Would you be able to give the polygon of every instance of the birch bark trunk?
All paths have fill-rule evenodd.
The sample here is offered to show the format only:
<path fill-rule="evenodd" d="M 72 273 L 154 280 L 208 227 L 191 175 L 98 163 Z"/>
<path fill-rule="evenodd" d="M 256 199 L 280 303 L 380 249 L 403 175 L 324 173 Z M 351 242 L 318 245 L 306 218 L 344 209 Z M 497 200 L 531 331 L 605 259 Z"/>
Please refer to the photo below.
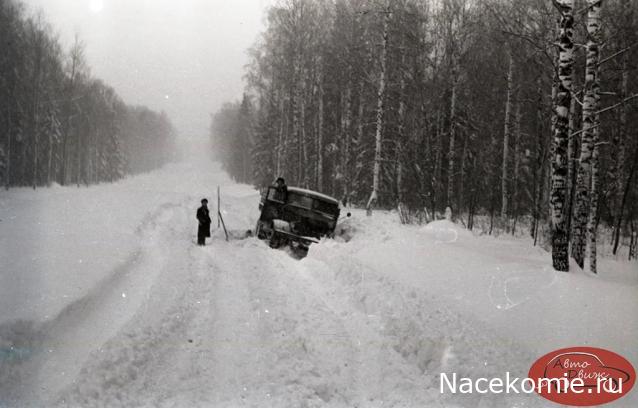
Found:
<path fill-rule="evenodd" d="M 54 139 L 53 130 L 49 129 L 48 133 L 47 148 L 47 162 L 46 166 L 47 170 L 46 179 L 47 186 L 51 186 L 52 179 L 51 179 L 53 171 L 53 161 Z M 49 113 L 51 122 L 55 127 L 54 123 L 55 119 L 53 116 L 53 113 Z"/>
<path fill-rule="evenodd" d="M 454 164 L 455 158 L 456 120 L 456 107 L 458 76 L 456 59 L 453 55 L 452 70 L 452 87 L 451 92 L 450 115 L 449 140 L 448 161 L 448 180 L 447 189 L 446 206 L 452 208 L 453 202 L 455 179 L 454 169 L 455 163 Z"/>
<path fill-rule="evenodd" d="M 514 118 L 515 122 L 514 127 L 514 162 L 512 202 L 512 210 L 514 219 L 512 227 L 512 234 L 515 235 L 517 220 L 519 213 L 519 192 L 520 170 L 520 147 L 521 125 L 522 116 L 521 115 L 521 104 L 519 100 L 517 100 Z"/>
<path fill-rule="evenodd" d="M 434 170 L 433 174 L 432 187 L 433 202 L 432 207 L 434 217 L 439 206 L 439 196 L 440 198 L 439 189 L 440 189 L 443 161 L 443 146 L 442 127 L 441 110 L 437 110 L 436 142 L 436 148 Z"/>
<path fill-rule="evenodd" d="M 573 133 L 576 127 L 577 103 L 576 98 L 572 98 L 569 115 L 568 155 L 567 170 L 567 182 L 566 186 L 567 192 L 567 226 L 568 240 L 571 241 L 571 224 L 573 204 L 573 195 L 574 176 L 575 146 Z"/>
<path fill-rule="evenodd" d="M 572 86 L 574 57 L 573 56 L 573 0 L 564 0 L 556 2 L 561 14 L 559 45 L 558 85 L 556 98 L 554 134 L 550 204 L 551 212 L 552 252 L 553 268 L 558 271 L 568 271 L 569 267 L 568 250 L 568 239 L 566 223 L 566 205 L 567 151 L 569 126 L 568 125 Z"/>
<path fill-rule="evenodd" d="M 372 190 L 366 206 L 366 212 L 368 216 L 372 216 L 372 208 L 377 204 L 380 179 L 380 172 L 381 158 L 383 121 L 386 80 L 387 53 L 389 37 L 389 22 L 391 16 L 389 2 L 384 14 L 383 25 L 383 41 L 381 57 L 381 68 L 377 98 L 376 128 L 375 139 L 375 146 Z"/>
<path fill-rule="evenodd" d="M 280 120 L 279 127 L 277 144 L 276 149 L 276 156 L 275 177 L 282 176 L 282 160 L 284 145 L 284 137 L 286 118 L 285 104 L 283 92 L 280 92 L 280 103 L 279 110 Z"/>
<path fill-rule="evenodd" d="M 463 146 L 461 152 L 461 156 L 459 170 L 457 199 L 456 206 L 456 210 L 458 213 L 460 215 L 465 196 L 464 191 L 466 160 L 468 148 L 468 138 L 467 136 L 463 138 Z"/>
<path fill-rule="evenodd" d="M 509 145 L 511 129 L 512 96 L 513 86 L 513 58 L 510 52 L 509 59 L 507 81 L 507 94 L 505 111 L 504 126 L 502 174 L 501 178 L 502 190 L 502 198 L 501 217 L 504 222 L 506 222 L 509 213 L 508 166 L 510 153 L 509 150 Z"/>
<path fill-rule="evenodd" d="M 354 162 L 353 166 L 356 170 L 351 179 L 352 186 L 358 186 L 358 182 L 361 170 L 364 166 L 361 160 L 362 156 L 359 150 L 363 140 L 364 129 L 365 101 L 364 93 L 365 89 L 365 85 L 363 79 L 359 79 L 358 88 L 359 92 L 358 99 L 357 122 L 356 132 L 355 149 L 357 149 L 357 154 L 354 155 Z"/>
<path fill-rule="evenodd" d="M 543 180 L 545 176 L 545 168 L 544 164 L 545 160 L 544 134 L 545 130 L 543 125 L 544 119 L 543 104 L 544 94 L 540 75 L 537 79 L 537 101 L 536 120 L 537 126 L 536 164 L 533 168 L 533 207 L 532 211 L 533 219 L 530 228 L 530 234 L 534 239 L 534 245 L 536 245 L 537 239 L 537 233 L 541 212 L 542 186 Z M 553 137 L 553 123 L 551 127 Z M 551 102 L 554 103 L 554 97 Z"/>
<path fill-rule="evenodd" d="M 591 200 L 591 187 L 592 159 L 594 148 L 594 139 L 596 128 L 599 92 L 599 80 L 598 75 L 600 23 L 600 12 L 602 0 L 588 0 L 588 6 L 587 29 L 588 33 L 584 98 L 583 103 L 583 127 L 580 159 L 576 185 L 574 215 L 572 230 L 572 255 L 579 267 L 583 268 L 587 243 L 587 231 L 586 227 L 589 219 Z"/>
<path fill-rule="evenodd" d="M 590 271 L 593 273 L 597 273 L 597 236 L 598 216 L 599 182 L 599 150 L 598 143 L 599 127 L 594 128 L 592 140 L 593 144 L 591 173 L 591 197 L 589 217 L 587 228 L 589 240 L 589 259 Z M 599 120 L 599 115 L 596 115 L 596 124 Z"/>
<path fill-rule="evenodd" d="M 300 124 L 299 141 L 301 148 L 301 161 L 302 165 L 300 167 L 300 184 L 305 188 L 309 188 L 309 181 L 308 172 L 306 166 L 308 154 L 307 150 L 306 137 L 306 102 L 306 91 L 305 80 L 302 84 L 302 91 L 300 97 Z"/>
<path fill-rule="evenodd" d="M 323 191 L 323 117 L 324 113 L 323 90 L 323 73 L 321 73 L 319 77 L 318 106 L 318 114 L 317 137 L 317 187 L 318 191 Z"/>
<path fill-rule="evenodd" d="M 342 122 L 341 127 L 343 148 L 342 149 L 341 162 L 342 184 L 342 202 L 347 202 L 350 193 L 349 189 L 350 179 L 350 170 L 349 166 L 350 160 L 350 153 L 351 137 L 350 133 L 351 125 L 351 101 L 352 95 L 350 82 L 349 80 L 344 93 L 344 103 L 342 115 Z"/>

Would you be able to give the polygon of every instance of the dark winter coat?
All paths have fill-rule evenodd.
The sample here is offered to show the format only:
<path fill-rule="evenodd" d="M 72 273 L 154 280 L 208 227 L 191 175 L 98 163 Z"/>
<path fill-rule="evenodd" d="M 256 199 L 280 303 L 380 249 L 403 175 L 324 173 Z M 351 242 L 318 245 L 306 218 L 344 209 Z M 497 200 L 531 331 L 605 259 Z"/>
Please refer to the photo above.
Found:
<path fill-rule="evenodd" d="M 211 235 L 210 231 L 211 219 L 209 215 L 209 211 L 208 208 L 201 206 L 197 211 L 197 218 L 199 222 L 198 233 L 198 237 L 201 238 L 206 237 L 210 237 Z"/>
<path fill-rule="evenodd" d="M 276 199 L 283 202 L 287 202 L 288 191 L 286 185 L 281 185 L 283 186 L 276 186 L 276 192 L 275 199 Z"/>

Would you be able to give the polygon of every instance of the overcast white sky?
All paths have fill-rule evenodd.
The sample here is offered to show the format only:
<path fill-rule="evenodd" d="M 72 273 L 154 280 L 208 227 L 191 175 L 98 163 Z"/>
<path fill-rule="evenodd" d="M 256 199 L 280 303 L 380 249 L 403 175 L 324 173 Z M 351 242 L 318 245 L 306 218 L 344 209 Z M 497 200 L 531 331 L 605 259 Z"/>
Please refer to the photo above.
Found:
<path fill-rule="evenodd" d="M 86 57 L 94 75 L 109 83 L 127 103 L 148 105 L 152 109 L 166 111 L 182 136 L 192 138 L 207 137 L 210 114 L 217 110 L 224 102 L 240 98 L 243 88 L 243 67 L 248 61 L 246 52 L 263 29 L 263 13 L 273 0 L 23 0 L 33 10 L 42 9 L 66 47 L 72 43 L 75 31 L 79 33 L 86 45 Z"/>

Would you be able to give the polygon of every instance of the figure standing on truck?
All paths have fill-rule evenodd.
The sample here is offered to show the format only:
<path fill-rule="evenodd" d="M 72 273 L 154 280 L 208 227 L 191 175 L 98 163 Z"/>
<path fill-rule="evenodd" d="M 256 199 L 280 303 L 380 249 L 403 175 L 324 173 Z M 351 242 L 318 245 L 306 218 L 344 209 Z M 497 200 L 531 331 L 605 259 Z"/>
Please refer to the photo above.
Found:
<path fill-rule="evenodd" d="M 340 211 L 338 200 L 319 192 L 297 187 L 287 187 L 282 179 L 277 179 L 275 184 L 262 191 L 259 207 L 261 213 L 255 228 L 257 238 L 267 241 L 270 247 L 275 248 L 289 246 L 295 255 L 302 257 L 307 254 L 310 244 L 318 242 L 324 237 L 333 237 L 339 217 Z M 285 193 L 285 198 L 281 196 Z"/>
<path fill-rule="evenodd" d="M 199 223 L 198 230 L 198 245 L 203 246 L 205 245 L 205 239 L 211 236 L 210 230 L 211 220 L 207 206 L 208 200 L 205 198 L 201 200 L 201 207 L 197 211 L 197 219 Z"/>
<path fill-rule="evenodd" d="M 275 184 L 277 195 L 276 199 L 280 201 L 285 203 L 287 200 L 287 186 L 283 177 L 278 177 L 276 181 L 275 180 Z"/>

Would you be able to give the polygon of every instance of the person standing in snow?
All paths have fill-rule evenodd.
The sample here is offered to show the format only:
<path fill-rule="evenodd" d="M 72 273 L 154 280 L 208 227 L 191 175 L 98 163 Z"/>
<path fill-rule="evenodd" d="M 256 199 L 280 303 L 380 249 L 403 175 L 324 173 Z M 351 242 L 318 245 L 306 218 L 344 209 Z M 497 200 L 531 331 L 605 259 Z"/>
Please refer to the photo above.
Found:
<path fill-rule="evenodd" d="M 201 200 L 201 207 L 197 211 L 197 219 L 199 223 L 198 230 L 198 245 L 203 246 L 205 245 L 205 239 L 211 236 L 210 230 L 211 220 L 207 206 L 208 200 L 205 198 Z"/>

